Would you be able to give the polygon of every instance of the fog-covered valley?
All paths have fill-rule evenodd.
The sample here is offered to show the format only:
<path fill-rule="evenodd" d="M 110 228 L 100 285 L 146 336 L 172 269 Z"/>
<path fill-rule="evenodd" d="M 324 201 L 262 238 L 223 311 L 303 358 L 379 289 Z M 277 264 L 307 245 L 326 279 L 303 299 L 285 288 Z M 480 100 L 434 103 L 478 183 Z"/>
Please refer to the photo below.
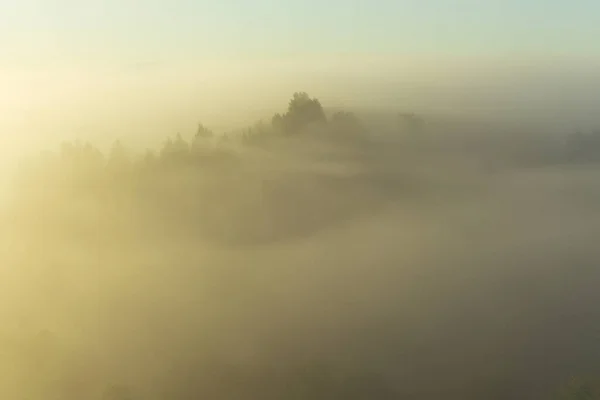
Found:
<path fill-rule="evenodd" d="M 476 399 L 549 398 L 572 377 L 600 377 L 600 316 L 597 308 L 600 254 L 595 242 L 600 229 L 598 148 L 593 130 L 578 135 L 514 129 L 514 125 L 454 125 L 416 114 L 330 111 L 304 93 L 296 93 L 285 110 L 270 120 L 224 135 L 200 124 L 195 135 L 173 135 L 150 150 L 121 141 L 104 147 L 80 140 L 49 146 L 24 158 L 11 178 L 2 227 L 2 346 L 0 394 L 8 398 L 61 399 L 193 399 L 379 398 Z"/>

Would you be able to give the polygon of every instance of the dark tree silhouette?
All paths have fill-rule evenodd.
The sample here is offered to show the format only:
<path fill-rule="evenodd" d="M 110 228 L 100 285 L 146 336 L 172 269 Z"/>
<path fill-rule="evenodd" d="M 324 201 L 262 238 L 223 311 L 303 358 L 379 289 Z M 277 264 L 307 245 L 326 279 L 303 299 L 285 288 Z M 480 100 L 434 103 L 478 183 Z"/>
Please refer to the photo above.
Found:
<path fill-rule="evenodd" d="M 209 129 L 201 123 L 198 126 L 195 136 L 195 138 L 210 138 L 214 136 L 214 135 L 213 131 Z"/>
<path fill-rule="evenodd" d="M 190 150 L 195 151 L 200 151 L 207 147 L 214 135 L 213 131 L 207 128 L 207 127 L 200 123 L 194 136 L 191 142 Z"/>
<path fill-rule="evenodd" d="M 289 103 L 287 112 L 282 118 L 284 131 L 288 133 L 296 133 L 306 128 L 311 125 L 322 124 L 326 123 L 327 121 L 324 111 L 318 99 L 312 98 L 305 92 L 295 92 Z M 273 121 L 276 123 L 279 121 Z"/>
<path fill-rule="evenodd" d="M 190 145 L 184 140 L 182 136 L 178 133 L 175 137 L 175 139 L 170 138 L 165 142 L 163 147 L 161 151 L 161 158 L 166 161 L 175 162 L 183 162 L 187 160 L 190 152 Z"/>

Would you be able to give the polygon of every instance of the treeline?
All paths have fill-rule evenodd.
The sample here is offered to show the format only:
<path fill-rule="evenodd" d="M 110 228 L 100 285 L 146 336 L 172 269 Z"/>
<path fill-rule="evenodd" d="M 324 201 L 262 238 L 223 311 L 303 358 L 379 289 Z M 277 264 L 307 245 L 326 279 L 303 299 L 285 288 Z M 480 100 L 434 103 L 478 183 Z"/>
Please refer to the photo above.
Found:
<path fill-rule="evenodd" d="M 142 241 L 149 254 L 153 244 L 161 245 L 161 240 L 143 242 L 145 235 L 169 237 L 169 242 L 176 242 L 179 234 L 193 243 L 197 237 L 229 244 L 264 243 L 310 233 L 382 205 L 396 193 L 391 186 L 405 187 L 408 175 L 399 176 L 380 169 L 383 151 L 378 147 L 370 154 L 369 129 L 355 114 L 341 111 L 327 117 L 320 102 L 304 93 L 295 93 L 285 112 L 237 133 L 221 135 L 200 124 L 190 140 L 180 135 L 167 139 L 159 149 L 136 153 L 118 140 L 106 154 L 90 143 L 66 142 L 55 152 L 48 152 L 26 164 L 18 179 L 12 216 L 26 232 L 19 236 L 32 242 L 24 246 L 29 254 L 24 266 L 38 255 L 57 274 L 62 260 L 52 261 L 43 246 L 55 249 L 60 256 L 64 255 L 55 242 L 62 239 L 92 260 L 75 260 L 85 276 L 95 276 L 83 265 L 88 263 L 108 270 L 111 257 L 118 259 L 120 246 L 127 247 L 130 239 Z M 360 359 L 352 369 L 286 360 L 275 367 L 254 365 L 236 367 L 211 363 L 204 365 L 186 364 L 170 372 L 159 398 L 182 399 L 204 397 L 211 398 L 386 399 L 409 397 L 415 393 L 405 393 L 381 371 L 371 371 Z M 540 158 L 546 163 L 570 160 L 594 160 L 600 136 L 591 134 L 575 137 L 553 148 L 555 157 Z M 561 393 L 563 399 L 594 399 L 598 392 L 589 381 L 573 379 Z M 46 380 L 56 370 L 51 362 L 65 356 L 60 353 L 52 357 L 47 348 L 43 353 L 48 366 L 40 365 L 35 357 L 28 367 L 42 372 L 33 378 L 28 377 L 27 387 L 33 387 L 31 380 Z M 104 399 L 123 400 L 144 398 L 135 387 L 115 386 L 104 391 Z M 409 132 L 424 132 L 424 121 L 414 113 L 398 114 L 399 127 Z M 56 388 L 58 398 L 85 398 L 86 388 L 68 386 Z M 319 145 L 328 149 L 324 157 L 315 154 L 314 148 L 296 153 L 309 139 L 317 139 Z M 523 157 L 531 159 L 533 154 L 548 154 L 547 147 L 534 142 Z M 54 345 L 39 337 L 40 342 L 51 350 Z M 168 269 L 177 272 L 176 262 Z M 23 348 L 33 347 L 27 340 Z M 400 154 L 395 147 L 390 153 Z M 327 164 L 320 168 L 323 157 Z M 503 156 L 517 151 L 510 149 Z M 426 384 L 435 385 L 435 378 Z"/>
<path fill-rule="evenodd" d="M 469 143 L 455 144 L 442 132 L 426 132 L 424 119 L 413 113 L 397 113 L 394 128 L 402 140 L 383 143 L 373 141 L 366 124 L 351 112 L 339 111 L 328 116 L 318 99 L 312 98 L 305 92 L 297 92 L 291 98 L 284 113 L 275 114 L 269 122 L 260 122 L 237 133 L 216 133 L 201 123 L 190 139 L 178 134 L 167 139 L 160 148 L 143 152 L 133 151 L 118 140 L 105 154 L 92 144 L 77 141 L 65 143 L 55 152 L 48 152 L 26 164 L 17 180 L 15 204 L 20 211 L 21 220 L 48 220 L 47 226 L 59 224 L 65 229 L 72 226 L 77 237 L 86 237 L 80 231 L 94 224 L 111 222 L 127 226 L 159 222 L 173 234 L 199 234 L 205 238 L 229 242 L 262 242 L 309 233 L 340 220 L 378 206 L 407 183 L 407 173 L 400 179 L 399 160 L 422 165 L 435 163 L 435 151 L 428 151 L 426 146 L 441 147 L 447 153 L 461 149 L 457 158 L 478 157 L 485 161 L 481 171 L 497 171 L 497 166 L 541 165 L 600 161 L 600 133 L 572 135 L 564 143 L 541 137 L 534 140 L 504 138 L 499 145 L 494 137 L 477 139 L 476 151 L 464 152 Z M 119 212 L 129 214 L 126 224 L 119 216 Z M 89 221 L 92 215 L 102 215 L 93 223 Z M 333 165 L 346 173 L 333 173 Z"/>
<path fill-rule="evenodd" d="M 118 141 L 105 153 L 92 144 L 78 141 L 63 143 L 57 151 L 45 153 L 25 163 L 17 180 L 11 217 L 14 221 L 12 236 L 19 238 L 19 247 L 27 249 L 27 255 L 15 254 L 11 265 L 42 278 L 27 283 L 32 291 L 25 303 L 38 302 L 44 313 L 69 308 L 61 300 L 72 296 L 87 279 L 110 276 L 139 258 L 153 258 L 154 250 L 180 243 L 189 251 L 199 240 L 231 245 L 265 243 L 308 234 L 381 205 L 385 198 L 383 185 L 373 185 L 369 177 L 372 159 L 355 156 L 363 153 L 368 131 L 353 113 L 339 112 L 327 117 L 319 101 L 297 92 L 292 98 L 285 113 L 276 115 L 270 123 L 260 123 L 237 134 L 219 135 L 201 124 L 190 141 L 180 135 L 167 139 L 159 149 L 137 153 Z M 167 372 L 160 393 L 150 393 L 149 398 L 185 399 L 202 397 L 215 398 L 333 398 L 366 399 L 375 395 L 381 398 L 397 398 L 395 391 L 383 377 L 359 366 L 349 371 L 316 363 L 295 362 L 287 357 L 279 365 L 221 366 L 219 362 L 200 365 L 183 363 L 182 368 Z M 37 371 L 23 387 L 23 391 L 50 398 L 84 398 L 99 384 L 112 381 L 101 375 L 81 378 L 78 369 L 80 358 L 76 345 L 69 342 L 61 348 L 60 334 L 36 335 L 34 327 L 44 323 L 39 321 L 31 330 L 34 336 L 16 335 L 23 347 L 12 346 L 15 356 L 29 363 L 22 368 L 22 375 Z M 144 388 L 116 385 L 101 389 L 104 399 L 124 400 L 145 398 Z M 345 150 L 338 152 L 326 151 L 325 167 L 312 145 L 300 150 L 312 137 L 321 146 Z M 41 356 L 20 356 L 26 349 L 39 347 L 46 363 L 33 367 Z M 190 265 L 178 265 L 179 259 L 169 261 L 168 270 L 175 276 Z M 53 284 L 62 289 L 47 297 L 43 289 Z M 229 289 L 213 275 L 208 280 Z M 85 303 L 87 293 L 70 303 Z M 81 356 L 94 371 L 93 359 Z M 151 265 L 145 272 L 146 278 L 154 273 Z M 67 314 L 66 322 L 78 326 Z M 340 165 L 344 168 L 330 168 L 330 163 Z"/>
<path fill-rule="evenodd" d="M 148 150 L 142 154 L 136 154 L 125 147 L 121 141 L 116 141 L 108 153 L 104 154 L 89 142 L 76 141 L 63 143 L 57 154 L 46 152 L 39 162 L 64 162 L 65 166 L 84 171 L 103 166 L 110 170 L 125 167 L 128 163 L 145 164 L 179 162 L 207 162 L 232 161 L 235 152 L 231 143 L 242 144 L 254 144 L 263 143 L 270 138 L 280 138 L 300 134 L 319 134 L 321 138 L 343 139 L 347 141 L 365 139 L 367 130 L 363 123 L 353 113 L 340 111 L 327 118 L 319 100 L 311 97 L 306 92 L 297 92 L 293 96 L 285 113 L 273 115 L 270 124 L 261 121 L 252 126 L 235 133 L 216 134 L 201 123 L 189 142 L 180 133 L 167 139 L 159 150 Z"/>
<path fill-rule="evenodd" d="M 207 239 L 230 242 L 262 242 L 307 233 L 333 222 L 374 206 L 381 196 L 374 191 L 366 178 L 372 162 L 362 156 L 368 136 L 367 129 L 352 112 L 337 112 L 327 118 L 320 102 L 302 91 L 294 94 L 285 113 L 275 115 L 270 123 L 261 122 L 238 133 L 218 135 L 201 123 L 190 141 L 179 134 L 166 140 L 158 150 L 133 151 L 117 140 L 106 154 L 91 144 L 78 141 L 63 143 L 57 152 L 48 152 L 26 164 L 17 181 L 15 205 L 22 210 L 21 217 L 26 220 L 46 220 L 46 226 L 75 230 L 71 233 L 78 238 L 84 237 L 86 227 L 112 223 L 123 227 L 103 226 L 121 232 L 133 226 L 147 232 L 139 225 L 160 223 L 166 233 L 187 235 L 198 234 Z M 328 144 L 337 151 L 327 153 L 324 159 L 310 153 L 304 158 L 293 155 L 303 144 L 302 137 L 317 139 L 319 144 Z M 313 168 L 313 161 L 344 164 L 362 173 L 337 174 Z M 119 215 L 128 214 L 127 223 Z M 300 138 L 300 142 L 289 139 L 293 137 Z"/>

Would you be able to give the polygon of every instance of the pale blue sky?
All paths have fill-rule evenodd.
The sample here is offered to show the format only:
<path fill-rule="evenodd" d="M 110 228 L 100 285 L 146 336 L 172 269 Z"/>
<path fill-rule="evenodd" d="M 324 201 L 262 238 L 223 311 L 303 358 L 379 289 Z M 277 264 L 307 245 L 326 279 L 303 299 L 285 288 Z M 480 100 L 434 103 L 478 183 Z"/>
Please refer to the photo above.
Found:
<path fill-rule="evenodd" d="M 530 54 L 548 56 L 600 57 L 600 2 L 596 0 L 306 0 L 299 1 L 253 0 L 106 0 L 102 1 L 58 0 L 0 0 L 0 34 L 1 62 L 10 65 L 81 61 L 166 62 L 170 59 L 270 58 L 304 54 L 366 53 L 385 54 L 426 54 L 459 55 Z"/>

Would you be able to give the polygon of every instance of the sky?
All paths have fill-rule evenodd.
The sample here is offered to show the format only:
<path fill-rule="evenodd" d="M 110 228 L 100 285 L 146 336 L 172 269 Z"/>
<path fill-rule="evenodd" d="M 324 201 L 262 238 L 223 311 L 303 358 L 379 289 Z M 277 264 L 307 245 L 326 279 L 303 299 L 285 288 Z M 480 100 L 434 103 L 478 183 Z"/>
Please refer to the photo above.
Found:
<path fill-rule="evenodd" d="M 593 0 L 400 0 L 209 0 L 0 0 L 0 140 L 30 144 L 33 137 L 50 138 L 89 131 L 101 136 L 110 131 L 113 136 L 138 130 L 142 136 L 149 130 L 165 132 L 162 136 L 192 127 L 198 119 L 215 124 L 227 115 L 240 114 L 240 120 L 229 120 L 229 125 L 242 124 L 279 105 L 285 105 L 290 94 L 303 89 L 330 105 L 347 106 L 359 98 L 371 104 L 394 101 L 402 107 L 442 109 L 486 105 L 508 104 L 514 109 L 560 94 L 569 97 L 571 105 L 596 93 L 600 83 L 600 2 Z M 519 92 L 527 85 L 533 90 L 525 94 Z M 564 109 L 565 105 L 556 103 L 553 109 Z"/>
<path fill-rule="evenodd" d="M 202 60 L 274 58 L 321 54 L 425 54 L 475 56 L 511 55 L 548 56 L 600 57 L 600 44 L 596 39 L 600 33 L 600 3 L 592 0 L 327 0 L 282 1 L 278 0 L 147 0 L 143 2 L 132 0 L 77 1 L 73 0 L 0 0 L 0 45 L 2 49 L 1 64 L 17 68 L 78 63 L 117 63 L 147 65 L 160 62 Z"/>

